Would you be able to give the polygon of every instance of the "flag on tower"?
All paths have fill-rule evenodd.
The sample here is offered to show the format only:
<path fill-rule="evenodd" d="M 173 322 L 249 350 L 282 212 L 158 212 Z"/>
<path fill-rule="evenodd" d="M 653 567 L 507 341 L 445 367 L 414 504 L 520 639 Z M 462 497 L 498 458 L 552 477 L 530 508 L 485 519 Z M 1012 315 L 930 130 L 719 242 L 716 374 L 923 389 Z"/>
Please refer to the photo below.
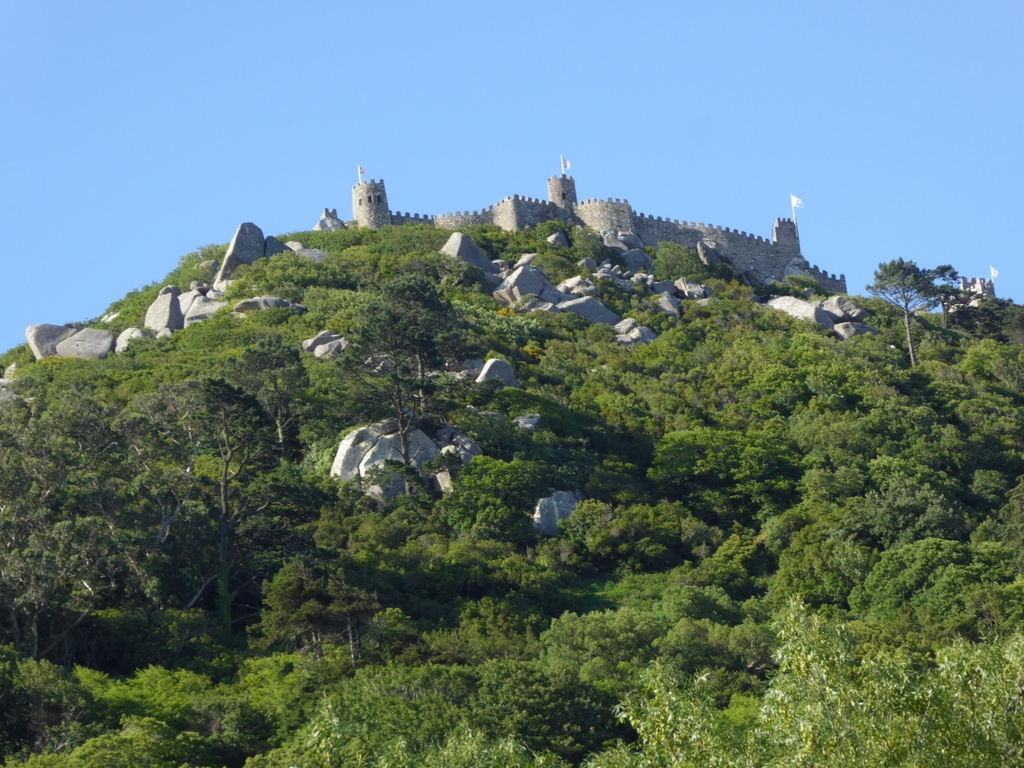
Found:
<path fill-rule="evenodd" d="M 995 268 L 990 266 L 990 269 L 991 279 L 994 280 L 998 277 L 998 272 Z"/>
<path fill-rule="evenodd" d="M 560 156 L 562 170 L 563 172 L 569 170 L 571 166 L 570 162 L 562 156 Z"/>
<path fill-rule="evenodd" d="M 361 175 L 365 175 L 365 171 L 362 167 L 361 165 L 359 166 L 358 167 L 358 173 Z"/>
<path fill-rule="evenodd" d="M 791 206 L 794 208 L 801 208 L 805 206 L 802 200 L 791 194 Z"/>

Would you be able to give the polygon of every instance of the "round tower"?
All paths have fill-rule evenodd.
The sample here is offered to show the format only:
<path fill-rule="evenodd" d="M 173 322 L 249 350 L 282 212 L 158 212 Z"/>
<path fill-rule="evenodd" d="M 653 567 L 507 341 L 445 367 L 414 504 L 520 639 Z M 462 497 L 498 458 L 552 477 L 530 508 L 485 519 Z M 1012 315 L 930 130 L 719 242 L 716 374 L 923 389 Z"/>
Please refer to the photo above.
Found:
<path fill-rule="evenodd" d="M 577 202 L 576 190 L 574 178 L 563 174 L 560 176 L 553 176 L 548 179 L 548 200 L 566 211 L 570 211 L 576 206 Z"/>
<path fill-rule="evenodd" d="M 357 183 L 353 188 L 352 195 L 352 203 L 353 217 L 358 227 L 364 227 L 376 229 L 391 223 L 390 209 L 388 204 L 384 181 L 373 179 Z"/>

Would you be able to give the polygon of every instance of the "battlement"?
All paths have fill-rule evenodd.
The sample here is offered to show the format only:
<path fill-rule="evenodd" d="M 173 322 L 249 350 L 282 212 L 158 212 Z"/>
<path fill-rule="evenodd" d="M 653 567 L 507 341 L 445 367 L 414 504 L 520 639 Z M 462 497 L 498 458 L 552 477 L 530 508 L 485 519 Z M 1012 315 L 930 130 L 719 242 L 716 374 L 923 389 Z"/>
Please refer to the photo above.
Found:
<path fill-rule="evenodd" d="M 959 281 L 959 290 L 975 294 L 979 297 L 970 303 L 975 306 L 982 298 L 995 298 L 994 281 L 991 279 L 978 277 L 970 278 L 961 277 Z"/>
<path fill-rule="evenodd" d="M 428 224 L 435 225 L 435 217 L 430 215 L 417 213 L 413 214 L 406 212 L 391 211 L 390 214 L 390 221 L 391 225 L 415 224 Z"/>
<path fill-rule="evenodd" d="M 633 233 L 646 245 L 655 246 L 661 242 L 672 242 L 696 249 L 699 243 L 712 248 L 756 285 L 774 280 L 783 281 L 787 275 L 805 274 L 815 278 L 826 290 L 846 293 L 845 275 L 836 276 L 809 264 L 802 256 L 796 222 L 788 218 L 775 218 L 771 239 L 724 226 L 650 215 L 634 211 L 627 198 L 593 198 L 577 201 L 575 181 L 573 177 L 562 174 L 547 179 L 549 200 L 513 194 L 483 209 L 449 212 L 432 216 L 389 211 L 383 179 L 358 182 L 353 188 L 353 217 L 357 225 L 376 228 L 389 224 L 429 223 L 441 228 L 453 230 L 479 224 L 491 224 L 509 231 L 516 231 L 552 220 L 589 228 L 599 232 L 616 231 Z"/>

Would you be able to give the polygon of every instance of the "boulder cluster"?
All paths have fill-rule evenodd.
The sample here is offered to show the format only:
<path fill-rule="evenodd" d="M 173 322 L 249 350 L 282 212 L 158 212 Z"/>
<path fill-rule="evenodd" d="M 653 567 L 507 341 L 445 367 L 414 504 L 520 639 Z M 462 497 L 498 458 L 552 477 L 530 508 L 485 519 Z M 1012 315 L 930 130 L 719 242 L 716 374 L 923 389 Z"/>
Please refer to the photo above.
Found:
<path fill-rule="evenodd" d="M 474 440 L 450 425 L 444 425 L 431 436 L 418 427 L 407 428 L 403 437 L 398 420 L 393 418 L 354 429 L 342 440 L 335 454 L 330 474 L 340 481 L 360 480 L 364 492 L 371 497 L 389 501 L 410 490 L 406 478 L 388 462 L 405 465 L 419 471 L 429 462 L 448 455 L 452 464 L 435 468 L 431 478 L 435 488 L 447 493 L 453 488 L 453 472 L 450 465 L 466 466 L 483 452 Z M 578 491 L 554 491 L 536 502 L 532 518 L 533 526 L 546 535 L 556 535 L 561 521 L 569 517 L 583 497 Z M 539 414 L 527 414 L 516 419 L 515 423 L 522 429 L 534 429 L 540 420 Z M 504 419 L 499 413 L 480 412 L 496 419 Z"/>
<path fill-rule="evenodd" d="M 324 330 L 309 339 L 304 340 L 301 345 L 304 350 L 309 352 L 319 358 L 335 356 L 344 351 L 348 344 L 347 340 L 342 337 L 338 334 L 328 330 Z"/>
<path fill-rule="evenodd" d="M 111 353 L 122 353 L 135 338 L 163 338 L 208 318 L 229 304 L 222 299 L 231 283 L 230 278 L 239 265 L 252 263 L 259 259 L 290 251 L 315 261 L 321 261 L 328 255 L 325 251 L 306 248 L 301 242 L 293 241 L 283 244 L 274 237 L 264 237 L 259 227 L 251 223 L 243 223 L 238 227 L 222 262 L 207 260 L 195 266 L 216 274 L 212 285 L 197 280 L 192 282 L 186 292 L 176 285 L 164 286 L 148 308 L 141 327 L 128 327 L 116 336 L 105 329 L 85 328 L 79 324 L 54 325 L 42 324 L 29 326 L 26 330 L 26 340 L 36 360 L 46 357 L 76 357 L 90 359 L 103 359 Z M 306 312 L 304 307 L 275 296 L 262 296 L 240 300 L 231 310 L 239 317 L 251 311 L 275 308 L 287 308 L 297 312 Z M 100 322 L 109 323 L 119 317 L 117 312 L 102 317 Z"/>
<path fill-rule="evenodd" d="M 332 476 L 342 481 L 359 479 L 368 482 L 367 493 L 375 497 L 391 499 L 407 491 L 404 479 L 398 474 L 387 469 L 386 462 L 397 462 L 419 469 L 425 464 L 443 455 L 449 455 L 464 465 L 483 452 L 471 438 L 448 425 L 443 426 L 431 437 L 417 427 L 404 432 L 404 441 L 397 419 L 390 419 L 359 428 L 348 434 L 339 445 L 330 472 Z M 433 477 L 439 488 L 446 490 L 451 488 L 451 474 L 446 469 Z"/>
<path fill-rule="evenodd" d="M 646 343 L 657 337 L 651 330 L 638 326 L 635 320 L 624 320 L 600 301 L 599 281 L 613 280 L 630 290 L 634 284 L 654 285 L 653 275 L 633 271 L 608 262 L 599 265 L 588 257 L 577 265 L 591 273 L 591 277 L 575 276 L 557 285 L 552 284 L 543 269 L 533 264 L 538 254 L 524 254 L 513 266 L 502 260 L 490 261 L 468 237 L 456 231 L 440 251 L 482 270 L 495 287 L 491 295 L 518 311 L 572 312 L 591 322 L 614 326 L 618 332 L 617 340 L 624 344 Z M 622 259 L 631 266 L 650 268 L 652 260 L 646 252 L 634 248 L 623 251 Z M 567 247 L 568 241 L 560 230 L 547 238 L 555 247 Z"/>
<path fill-rule="evenodd" d="M 524 254 L 513 266 L 502 260 L 489 261 L 468 236 L 455 232 L 442 249 L 442 253 L 480 268 L 496 286 L 491 295 L 517 311 L 574 312 L 592 323 L 602 323 L 615 326 L 617 342 L 626 345 L 652 342 L 658 335 L 631 318 L 621 318 L 600 301 L 602 280 L 629 290 L 642 285 L 657 309 L 675 318 L 681 317 L 683 302 L 706 303 L 713 300 L 708 286 L 683 278 L 672 280 L 658 280 L 649 271 L 653 266 L 651 256 L 642 249 L 639 239 L 631 232 L 607 231 L 602 233 L 603 244 L 616 250 L 625 267 L 607 261 L 599 265 L 588 256 L 576 265 L 590 274 L 589 278 L 580 274 L 555 285 L 550 282 L 543 269 L 533 264 L 538 254 Z M 813 321 L 834 332 L 840 340 L 867 333 L 877 333 L 876 329 L 862 322 L 871 314 L 844 297 L 835 297 L 815 302 L 785 296 L 771 299 L 766 304 L 792 316 Z M 698 256 L 703 263 L 713 266 L 724 262 L 713 246 L 703 241 L 698 244 Z M 563 232 L 559 231 L 548 237 L 548 241 L 557 247 L 565 247 L 569 244 Z"/>
<path fill-rule="evenodd" d="M 862 322 L 870 315 L 868 311 L 859 307 L 846 297 L 832 297 L 819 301 L 811 302 L 788 296 L 782 296 L 769 299 L 766 305 L 796 318 L 809 320 L 818 324 L 825 329 L 832 330 L 841 341 L 858 335 L 879 333 L 877 329 Z"/>
<path fill-rule="evenodd" d="M 188 291 L 183 292 L 180 287 L 172 285 L 163 287 L 157 297 L 147 310 L 144 321 L 144 328 L 127 330 L 142 331 L 141 336 L 147 331 L 159 338 L 169 336 L 174 332 L 206 319 L 219 309 L 227 305 L 223 300 L 223 292 L 199 281 L 192 281 Z"/>

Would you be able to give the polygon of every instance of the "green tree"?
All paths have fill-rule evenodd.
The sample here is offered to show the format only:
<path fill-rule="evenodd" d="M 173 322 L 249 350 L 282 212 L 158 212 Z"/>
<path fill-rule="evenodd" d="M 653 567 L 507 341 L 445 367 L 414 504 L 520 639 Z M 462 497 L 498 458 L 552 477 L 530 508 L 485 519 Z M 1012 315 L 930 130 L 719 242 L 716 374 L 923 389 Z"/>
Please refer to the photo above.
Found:
<path fill-rule="evenodd" d="M 278 336 L 267 335 L 259 338 L 254 345 L 245 350 L 236 363 L 232 378 L 240 388 L 254 395 L 274 421 L 278 443 L 282 446 L 290 445 L 295 438 L 295 429 L 301 415 L 303 392 L 309 381 L 298 350 Z"/>
<path fill-rule="evenodd" d="M 453 491 L 439 503 L 438 509 L 443 520 L 457 530 L 465 531 L 476 529 L 502 539 L 523 539 L 529 530 L 530 510 L 545 491 L 550 469 L 537 462 L 518 459 L 508 462 L 482 456 L 477 458 L 458 475 Z"/>
<path fill-rule="evenodd" d="M 903 314 L 907 345 L 911 366 L 917 365 L 911 325 L 912 316 L 933 306 L 937 299 L 934 281 L 937 275 L 935 270 L 929 270 L 918 267 L 914 262 L 900 258 L 889 262 L 881 263 L 874 273 L 874 282 L 866 288 L 871 295 L 882 299 L 900 310 Z"/>
<path fill-rule="evenodd" d="M 936 301 L 941 308 L 943 328 L 948 328 L 948 319 L 951 312 L 958 309 L 969 305 L 972 295 L 960 289 L 960 277 L 957 271 L 950 265 L 941 265 L 933 270 L 932 278 L 933 282 L 932 292 Z"/>
<path fill-rule="evenodd" d="M 260 472 L 272 468 L 275 452 L 272 429 L 266 414 L 253 397 L 220 380 L 211 379 L 198 383 L 202 398 L 201 409 L 206 422 L 211 454 L 215 459 L 217 540 L 216 572 L 210 578 L 216 585 L 218 621 L 223 635 L 228 637 L 232 623 L 232 607 L 239 592 L 248 586 L 256 575 L 251 572 L 243 577 L 240 584 L 232 584 L 232 577 L 244 554 L 239 549 L 239 531 L 244 522 L 259 510 L 265 500 L 249 492 L 259 486 L 254 483 Z"/>
<path fill-rule="evenodd" d="M 360 311 L 347 333 L 349 341 L 342 370 L 358 387 L 356 395 L 372 406 L 385 408 L 397 422 L 404 460 L 409 461 L 407 436 L 421 416 L 428 410 L 434 385 L 430 373 L 459 355 L 459 334 L 452 309 L 433 282 L 418 274 L 404 274 L 381 285 L 379 294 Z"/>
<path fill-rule="evenodd" d="M 270 643 L 285 641 L 301 649 L 312 648 L 318 657 L 322 656 L 324 643 L 333 640 L 341 640 L 347 643 L 353 666 L 358 662 L 360 632 L 381 609 L 375 596 L 364 590 L 351 587 L 337 574 L 327 574 L 300 561 L 293 561 L 282 568 L 264 590 L 265 604 L 259 628 Z"/>

